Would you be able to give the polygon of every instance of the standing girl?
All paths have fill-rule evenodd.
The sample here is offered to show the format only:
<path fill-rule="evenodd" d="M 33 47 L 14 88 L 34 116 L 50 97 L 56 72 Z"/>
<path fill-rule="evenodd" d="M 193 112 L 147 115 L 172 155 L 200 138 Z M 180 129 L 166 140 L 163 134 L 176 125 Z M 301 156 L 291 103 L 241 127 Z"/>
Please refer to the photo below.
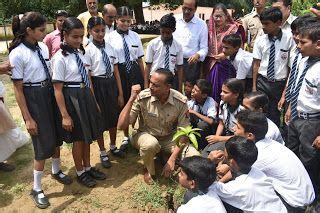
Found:
<path fill-rule="evenodd" d="M 131 86 L 136 84 L 140 84 L 142 88 L 148 88 L 148 75 L 145 71 L 142 59 L 144 52 L 142 44 L 139 35 L 129 29 L 131 22 L 131 13 L 128 7 L 124 6 L 117 9 L 117 17 L 116 22 L 117 26 L 117 30 L 110 33 L 106 42 L 112 45 L 114 49 L 119 62 L 119 70 L 125 104 L 128 101 L 131 93 Z M 128 128 L 124 132 L 125 137 L 122 142 L 120 149 L 123 150 L 126 148 L 129 141 L 128 134 Z"/>
<path fill-rule="evenodd" d="M 61 34 L 63 43 L 61 44 L 61 48 L 52 58 L 53 81 L 56 100 L 59 107 L 62 118 L 62 125 L 64 129 L 63 139 L 68 143 L 73 143 L 72 152 L 75 164 L 78 182 L 83 185 L 89 187 L 94 187 L 97 182 L 93 179 L 102 180 L 106 178 L 105 174 L 90 166 L 90 143 L 98 138 L 102 133 L 100 123 L 101 118 L 98 107 L 91 89 L 91 84 L 87 69 L 87 64 L 84 59 L 82 43 L 84 32 L 84 28 L 80 20 L 74 17 L 70 17 L 65 20 L 62 26 Z"/>
<path fill-rule="evenodd" d="M 235 117 L 238 112 L 244 109 L 241 104 L 242 103 L 243 95 L 244 90 L 242 81 L 235 78 L 230 78 L 225 81 L 222 86 L 221 98 L 219 110 L 219 123 L 215 135 L 211 135 L 206 138 L 209 144 L 203 151 L 203 155 L 206 156 L 213 150 L 224 150 L 225 143 L 228 139 L 232 137 L 234 133 L 233 128 L 234 124 L 236 121 Z"/>
<path fill-rule="evenodd" d="M 116 147 L 117 123 L 120 111 L 120 107 L 123 107 L 124 103 L 122 88 L 118 68 L 118 60 L 112 47 L 104 41 L 105 31 L 106 25 L 102 17 L 91 17 L 88 22 L 88 33 L 93 37 L 93 42 L 89 43 L 85 50 L 86 50 L 85 57 L 90 66 L 92 83 L 93 85 L 94 93 L 102 115 L 102 120 L 103 131 L 109 130 L 110 140 L 110 150 L 112 154 L 120 157 L 124 157 L 124 152 Z M 100 158 L 102 165 L 106 168 L 112 167 L 105 150 L 103 134 L 97 138 L 100 150 Z"/>
<path fill-rule="evenodd" d="M 27 12 L 19 20 L 19 16 L 13 17 L 12 29 L 15 36 L 9 50 L 9 58 L 10 62 L 14 67 L 12 70 L 12 78 L 14 85 L 14 90 L 17 102 L 19 106 L 28 131 L 31 136 L 33 144 L 35 156 L 34 163 L 34 181 L 33 188 L 31 192 L 31 196 L 35 203 L 40 208 L 47 208 L 50 204 L 47 197 L 43 193 L 41 185 L 41 178 L 43 174 L 45 159 L 52 157 L 52 175 L 55 179 L 64 184 L 71 184 L 72 180 L 60 171 L 60 148 L 62 141 L 58 134 L 61 124 L 56 118 L 56 108 L 51 81 L 51 76 L 49 72 L 49 54 L 47 46 L 40 42 L 45 36 L 46 24 L 46 18 L 38 12 Z"/>

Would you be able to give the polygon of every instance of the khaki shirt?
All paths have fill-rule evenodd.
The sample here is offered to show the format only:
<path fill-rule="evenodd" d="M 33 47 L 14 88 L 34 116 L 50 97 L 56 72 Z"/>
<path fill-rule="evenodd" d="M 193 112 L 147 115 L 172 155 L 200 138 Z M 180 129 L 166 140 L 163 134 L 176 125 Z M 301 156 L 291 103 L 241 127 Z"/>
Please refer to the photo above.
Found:
<path fill-rule="evenodd" d="M 263 34 L 262 26 L 258 13 L 255 11 L 254 11 L 249 14 L 245 15 L 242 19 L 243 26 L 247 36 L 247 40 L 246 43 L 247 43 L 249 47 L 249 51 L 252 52 L 254 44 L 255 41 L 257 37 Z"/>
<path fill-rule="evenodd" d="M 170 94 L 166 103 L 162 104 L 155 96 L 151 96 L 150 89 L 146 89 L 141 91 L 138 97 L 134 103 L 131 110 L 130 115 L 130 123 L 132 124 L 136 121 L 137 117 L 139 121 L 139 126 L 138 131 L 142 132 L 146 132 L 158 138 L 170 135 L 175 133 L 178 127 L 185 127 L 190 125 L 189 119 L 187 116 L 188 107 L 187 106 L 187 98 L 176 90 L 171 89 Z"/>

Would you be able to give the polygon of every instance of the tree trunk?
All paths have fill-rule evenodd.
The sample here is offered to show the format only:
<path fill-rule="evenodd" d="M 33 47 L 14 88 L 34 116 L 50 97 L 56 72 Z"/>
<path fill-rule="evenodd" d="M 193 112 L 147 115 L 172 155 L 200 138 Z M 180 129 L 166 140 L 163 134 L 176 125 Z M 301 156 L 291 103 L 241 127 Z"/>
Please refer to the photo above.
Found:
<path fill-rule="evenodd" d="M 136 23 L 145 24 L 144 14 L 143 13 L 142 2 L 141 2 L 139 3 L 138 3 L 134 5 L 133 6 L 135 16 L 136 22 Z"/>

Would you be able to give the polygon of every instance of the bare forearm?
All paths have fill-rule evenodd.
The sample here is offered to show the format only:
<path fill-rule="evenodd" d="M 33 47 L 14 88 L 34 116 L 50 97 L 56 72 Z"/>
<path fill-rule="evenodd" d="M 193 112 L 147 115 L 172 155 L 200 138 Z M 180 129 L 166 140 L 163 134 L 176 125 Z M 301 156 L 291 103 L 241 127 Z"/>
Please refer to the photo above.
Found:
<path fill-rule="evenodd" d="M 224 125 L 222 121 L 220 120 L 216 131 L 216 135 L 218 136 L 222 135 L 224 129 Z"/>
<path fill-rule="evenodd" d="M 195 112 L 194 115 L 197 116 L 197 117 L 210 125 L 212 125 L 214 123 L 214 119 L 210 117 L 205 116 L 197 112 Z"/>
<path fill-rule="evenodd" d="M 141 57 L 140 59 L 139 57 L 138 62 L 141 72 L 142 77 L 143 75 L 144 83 L 145 85 L 149 83 L 148 80 L 148 75 L 144 67 L 143 61 Z"/>
<path fill-rule="evenodd" d="M 66 108 L 65 102 L 64 95 L 62 91 L 62 89 L 63 85 L 59 83 L 55 83 L 57 84 L 54 84 L 54 88 L 56 101 L 60 111 L 61 115 L 63 118 L 68 117 L 69 117 L 69 114 Z"/>
<path fill-rule="evenodd" d="M 253 63 L 253 76 L 252 74 L 253 78 L 253 91 L 256 91 L 257 80 L 258 76 L 258 72 L 260 65 L 260 60 L 255 59 Z"/>
<path fill-rule="evenodd" d="M 123 93 L 121 81 L 119 73 L 118 65 L 115 65 L 114 68 L 114 74 L 117 85 L 118 90 L 119 94 L 119 95 L 123 96 Z"/>

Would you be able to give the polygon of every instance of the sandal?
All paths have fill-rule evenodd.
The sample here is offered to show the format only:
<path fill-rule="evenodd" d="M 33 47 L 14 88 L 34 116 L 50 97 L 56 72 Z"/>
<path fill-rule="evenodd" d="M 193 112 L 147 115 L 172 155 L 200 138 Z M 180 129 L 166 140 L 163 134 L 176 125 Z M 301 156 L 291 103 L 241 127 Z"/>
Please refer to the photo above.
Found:
<path fill-rule="evenodd" d="M 40 191 L 31 190 L 31 191 L 30 195 L 32 199 L 38 208 L 43 209 L 44 209 L 50 206 L 50 204 L 47 197 L 45 196 L 43 191 L 42 190 Z"/>
<path fill-rule="evenodd" d="M 50 175 L 59 182 L 66 185 L 70 185 L 72 183 L 72 179 L 68 176 L 64 174 L 60 169 L 58 172 L 59 173 L 53 174 Z"/>
<path fill-rule="evenodd" d="M 96 181 L 86 172 L 85 172 L 79 176 L 77 176 L 77 181 L 81 184 L 87 187 L 92 188 L 96 185 Z"/>
<path fill-rule="evenodd" d="M 114 148 L 115 149 L 110 149 L 110 151 L 112 154 L 113 155 L 120 158 L 125 158 L 125 152 L 120 149 Z"/>
<path fill-rule="evenodd" d="M 101 172 L 97 169 L 93 167 L 91 167 L 89 171 L 86 171 L 87 174 L 92 178 L 98 180 L 102 180 L 106 179 L 106 175 L 105 174 Z"/>
<path fill-rule="evenodd" d="M 101 163 L 104 168 L 110 168 L 112 166 L 110 160 L 107 155 L 105 156 L 101 156 L 100 154 L 100 159 Z"/>

